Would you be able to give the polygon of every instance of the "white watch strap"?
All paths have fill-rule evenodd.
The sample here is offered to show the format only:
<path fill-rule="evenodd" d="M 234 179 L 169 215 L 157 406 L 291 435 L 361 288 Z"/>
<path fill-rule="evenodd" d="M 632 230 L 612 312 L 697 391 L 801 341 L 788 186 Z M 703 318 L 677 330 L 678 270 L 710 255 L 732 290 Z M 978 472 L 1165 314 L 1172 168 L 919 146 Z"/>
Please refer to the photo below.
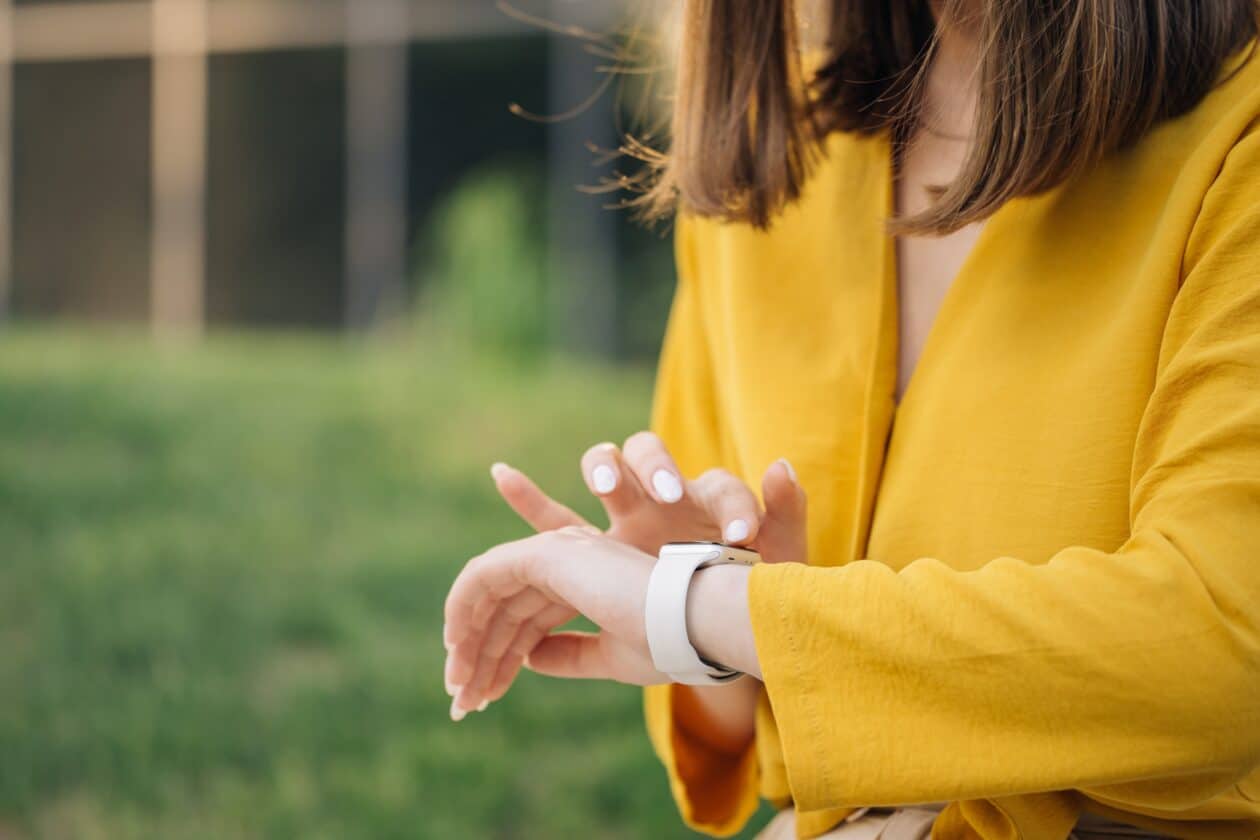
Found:
<path fill-rule="evenodd" d="M 724 554 L 721 546 L 699 543 L 695 544 L 670 544 L 663 549 L 649 579 L 645 608 L 646 635 L 655 668 L 670 676 L 674 682 L 693 685 L 721 684 L 739 678 L 743 674 L 711 667 L 702 661 L 688 639 L 686 624 L 686 602 L 691 581 L 697 569 L 720 558 Z"/>

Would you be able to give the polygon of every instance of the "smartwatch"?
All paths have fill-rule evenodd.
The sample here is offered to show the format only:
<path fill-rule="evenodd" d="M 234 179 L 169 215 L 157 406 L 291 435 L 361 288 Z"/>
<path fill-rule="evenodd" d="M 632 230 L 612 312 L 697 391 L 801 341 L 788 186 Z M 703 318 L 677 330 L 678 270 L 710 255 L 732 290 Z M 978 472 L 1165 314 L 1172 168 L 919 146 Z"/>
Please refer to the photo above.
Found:
<path fill-rule="evenodd" d="M 655 669 L 668 675 L 674 682 L 691 685 L 715 685 L 731 682 L 742 677 L 743 673 L 701 658 L 690 642 L 687 631 L 686 614 L 687 597 L 692 577 L 697 570 L 712 566 L 733 564 L 750 566 L 760 562 L 760 555 L 754 551 L 713 542 L 671 542 L 662 547 L 648 583 L 645 611 L 645 626 L 648 643 Z"/>

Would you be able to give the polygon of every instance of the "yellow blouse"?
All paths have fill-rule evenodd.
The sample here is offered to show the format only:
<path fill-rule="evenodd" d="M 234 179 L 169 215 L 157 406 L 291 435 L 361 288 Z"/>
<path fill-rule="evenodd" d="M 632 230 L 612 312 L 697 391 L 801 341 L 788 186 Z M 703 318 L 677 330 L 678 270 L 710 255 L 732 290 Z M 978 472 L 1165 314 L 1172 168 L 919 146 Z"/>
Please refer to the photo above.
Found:
<path fill-rule="evenodd" d="M 990 219 L 946 298 L 900 407 L 894 405 L 898 324 L 894 243 L 882 231 L 892 192 L 888 141 L 836 133 L 805 193 L 768 231 L 685 218 L 678 227 L 679 284 L 661 364 L 653 423 L 689 474 L 722 464 L 754 485 L 774 458 L 789 457 L 810 497 L 810 563 L 757 567 L 748 584 L 754 632 L 765 679 L 754 747 L 737 756 L 710 751 L 668 685 L 646 690 L 647 725 L 686 823 L 715 835 L 735 833 L 756 809 L 758 792 L 782 808 L 794 803 L 802 838 L 822 833 L 855 807 L 948 801 L 933 837 L 1065 839 L 1082 809 L 1186 838 L 1258 838 L 1260 830 L 1260 58 L 1235 57 L 1228 76 L 1193 112 L 1163 125 L 1083 178 L 1039 197 L 1012 202 Z"/>

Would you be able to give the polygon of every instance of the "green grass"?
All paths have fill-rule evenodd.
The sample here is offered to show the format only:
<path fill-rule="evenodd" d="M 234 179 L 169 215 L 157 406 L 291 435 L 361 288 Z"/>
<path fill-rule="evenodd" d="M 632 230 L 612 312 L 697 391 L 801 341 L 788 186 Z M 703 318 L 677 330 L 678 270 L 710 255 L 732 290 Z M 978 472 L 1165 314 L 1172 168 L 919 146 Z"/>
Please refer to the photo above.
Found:
<path fill-rule="evenodd" d="M 586 445 L 643 427 L 650 388 L 650 371 L 553 363 L 542 370 L 478 364 L 406 341 L 356 342 L 332 338 L 220 336 L 191 347 L 155 346 L 139 336 L 30 328 L 0 334 L 0 837 L 609 838 L 685 836 L 642 730 L 639 694 L 627 686 L 554 682 L 528 674 L 492 710 L 452 725 L 441 681 L 441 602 L 461 562 L 493 543 L 528 533 L 495 496 L 486 470 L 494 459 L 509 460 L 593 517 L 575 462 Z"/>

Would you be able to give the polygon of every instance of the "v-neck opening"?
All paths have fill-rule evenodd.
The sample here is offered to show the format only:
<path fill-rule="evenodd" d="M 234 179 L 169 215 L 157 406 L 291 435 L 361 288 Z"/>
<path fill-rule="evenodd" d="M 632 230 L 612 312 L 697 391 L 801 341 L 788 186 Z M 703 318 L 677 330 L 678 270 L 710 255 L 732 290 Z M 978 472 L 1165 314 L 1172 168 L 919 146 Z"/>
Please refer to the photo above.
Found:
<path fill-rule="evenodd" d="M 987 220 L 950 284 L 925 338 L 918 360 L 900 400 L 896 396 L 901 354 L 901 312 L 900 275 L 896 237 L 889 235 L 882 227 L 896 210 L 897 173 L 891 137 L 886 133 L 877 138 L 878 149 L 874 165 L 884 167 L 879 174 L 879 189 L 883 190 L 878 246 L 881 250 L 878 275 L 873 280 L 879 287 L 872 341 L 865 374 L 866 381 L 862 406 L 863 418 L 858 470 L 859 481 L 852 533 L 852 558 L 865 558 L 884 477 L 894 428 L 916 405 L 917 395 L 930 375 L 961 298 L 969 292 L 969 285 L 976 281 L 977 263 L 988 247 L 988 240 L 995 236 L 994 224 L 1007 210 L 1007 204 Z"/>
<path fill-rule="evenodd" d="M 903 298 L 897 236 L 886 236 L 880 282 L 885 285 L 884 298 L 892 308 L 892 381 L 891 398 L 894 421 L 914 394 L 925 364 L 931 361 L 932 352 L 939 343 L 944 316 L 957 307 L 956 301 L 962 294 L 959 290 L 973 271 L 974 264 L 987 245 L 993 223 L 1003 212 L 1005 205 L 983 221 L 981 229 L 947 287 L 922 343 L 918 357 L 899 399 L 897 393 L 902 358 L 903 334 Z M 884 219 L 892 219 L 898 211 L 897 196 L 899 175 L 893 142 L 886 133 L 881 136 L 881 150 L 884 169 Z"/>

